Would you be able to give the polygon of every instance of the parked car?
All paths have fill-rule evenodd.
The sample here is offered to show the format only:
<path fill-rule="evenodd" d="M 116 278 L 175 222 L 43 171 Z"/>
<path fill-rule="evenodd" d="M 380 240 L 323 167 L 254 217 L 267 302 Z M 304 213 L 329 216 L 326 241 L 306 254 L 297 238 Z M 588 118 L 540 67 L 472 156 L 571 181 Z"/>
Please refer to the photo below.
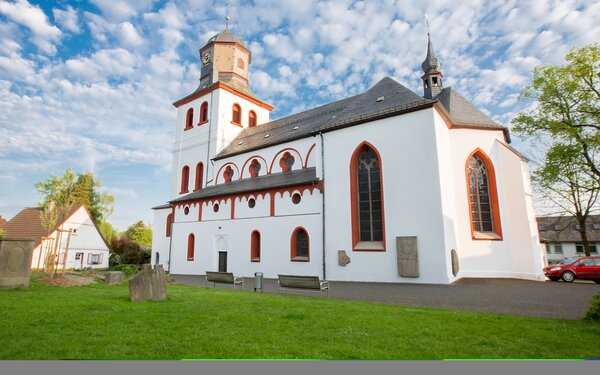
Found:
<path fill-rule="evenodd" d="M 590 257 L 580 256 L 565 259 L 557 264 L 544 267 L 543 271 L 546 277 L 553 281 L 557 281 L 561 279 L 566 282 L 572 282 L 576 279 L 590 279 L 599 284 L 600 284 L 600 257 Z"/>

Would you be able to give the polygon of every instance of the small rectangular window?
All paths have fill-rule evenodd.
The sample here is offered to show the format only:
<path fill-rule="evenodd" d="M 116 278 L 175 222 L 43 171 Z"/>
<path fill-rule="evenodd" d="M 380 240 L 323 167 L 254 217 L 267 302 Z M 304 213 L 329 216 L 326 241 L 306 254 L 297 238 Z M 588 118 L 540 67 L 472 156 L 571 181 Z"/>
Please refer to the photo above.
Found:
<path fill-rule="evenodd" d="M 584 247 L 582 243 L 577 243 L 576 246 L 576 252 L 579 253 L 584 253 Z"/>
<path fill-rule="evenodd" d="M 597 253 L 597 248 L 596 244 L 590 244 L 590 253 L 598 254 Z"/>
<path fill-rule="evenodd" d="M 596 223 L 594 223 L 593 222 L 592 227 L 594 230 L 599 230 L 600 228 L 600 224 Z"/>
<path fill-rule="evenodd" d="M 558 254 L 563 254 L 563 251 L 562 244 L 555 244 L 554 247 L 555 253 Z"/>
<path fill-rule="evenodd" d="M 559 231 L 561 229 L 560 225 L 554 225 L 554 229 L 555 231 Z"/>
<path fill-rule="evenodd" d="M 547 254 L 551 254 L 551 246 L 550 244 L 546 244 L 546 250 Z"/>
<path fill-rule="evenodd" d="M 544 225 L 539 225 L 539 231 L 545 231 L 546 230 Z"/>

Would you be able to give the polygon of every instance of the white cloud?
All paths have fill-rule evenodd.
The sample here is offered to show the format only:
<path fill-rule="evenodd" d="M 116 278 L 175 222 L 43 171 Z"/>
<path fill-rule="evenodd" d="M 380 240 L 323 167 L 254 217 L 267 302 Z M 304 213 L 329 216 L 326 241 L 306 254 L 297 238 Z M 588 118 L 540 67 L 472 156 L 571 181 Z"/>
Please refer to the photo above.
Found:
<path fill-rule="evenodd" d="M 140 12 L 150 8 L 156 0 L 91 0 L 91 2 L 99 8 L 105 16 L 114 21 L 120 21 L 128 19 L 136 15 Z"/>
<path fill-rule="evenodd" d="M 118 30 L 120 42 L 124 45 L 130 47 L 135 47 L 141 45 L 144 41 L 133 25 L 129 22 L 124 22 L 119 25 Z"/>
<path fill-rule="evenodd" d="M 56 21 L 63 29 L 74 33 L 78 34 L 82 31 L 79 25 L 79 21 L 78 12 L 72 7 L 67 5 L 66 10 L 63 10 L 56 8 L 53 9 L 53 14 Z"/>
<path fill-rule="evenodd" d="M 33 34 L 32 40 L 34 44 L 43 51 L 49 54 L 57 53 L 54 43 L 59 40 L 62 34 L 60 30 L 55 26 L 50 24 L 46 15 L 38 6 L 33 6 L 26 0 L 18 0 L 13 3 L 4 1 L 0 1 L 0 12 L 13 21 L 29 29 Z"/>

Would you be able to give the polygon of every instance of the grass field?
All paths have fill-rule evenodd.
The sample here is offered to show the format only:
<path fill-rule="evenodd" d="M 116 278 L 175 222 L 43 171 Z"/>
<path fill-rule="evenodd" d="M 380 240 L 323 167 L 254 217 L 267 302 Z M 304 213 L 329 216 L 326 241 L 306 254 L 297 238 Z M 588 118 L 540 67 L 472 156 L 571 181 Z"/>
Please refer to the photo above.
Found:
<path fill-rule="evenodd" d="M 102 284 L 64 288 L 37 283 L 38 275 L 34 275 L 29 289 L 0 291 L 0 359 L 294 359 L 439 359 L 476 358 L 480 359 L 543 358 L 583 358 L 600 357 L 600 323 L 519 317 L 482 313 L 473 313 L 423 308 L 411 308 L 372 303 L 331 300 L 309 297 L 269 295 L 175 285 L 168 285 L 169 301 L 135 303 L 129 302 L 127 285 L 109 286 Z"/>

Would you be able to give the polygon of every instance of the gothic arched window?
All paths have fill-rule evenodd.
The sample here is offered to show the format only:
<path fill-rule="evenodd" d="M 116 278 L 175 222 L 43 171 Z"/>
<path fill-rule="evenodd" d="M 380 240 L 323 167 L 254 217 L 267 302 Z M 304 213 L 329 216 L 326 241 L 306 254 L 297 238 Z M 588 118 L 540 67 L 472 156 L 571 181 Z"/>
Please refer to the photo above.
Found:
<path fill-rule="evenodd" d="M 501 239 L 501 229 L 496 186 L 493 166 L 490 160 L 482 152 L 477 151 L 467 160 L 468 193 L 469 211 L 470 215 L 473 239 Z"/>
<path fill-rule="evenodd" d="M 170 237 L 171 236 L 171 232 L 173 220 L 173 214 L 171 213 L 169 213 L 167 217 L 166 224 L 166 237 Z"/>
<path fill-rule="evenodd" d="M 351 195 L 353 249 L 360 251 L 385 251 L 384 226 L 384 219 L 381 162 L 379 155 L 373 147 L 365 143 L 357 148 L 353 155 L 350 168 L 351 174 Z"/>
<path fill-rule="evenodd" d="M 309 261 L 309 239 L 308 234 L 304 228 L 299 227 L 295 229 L 292 235 L 291 240 L 291 261 Z"/>

